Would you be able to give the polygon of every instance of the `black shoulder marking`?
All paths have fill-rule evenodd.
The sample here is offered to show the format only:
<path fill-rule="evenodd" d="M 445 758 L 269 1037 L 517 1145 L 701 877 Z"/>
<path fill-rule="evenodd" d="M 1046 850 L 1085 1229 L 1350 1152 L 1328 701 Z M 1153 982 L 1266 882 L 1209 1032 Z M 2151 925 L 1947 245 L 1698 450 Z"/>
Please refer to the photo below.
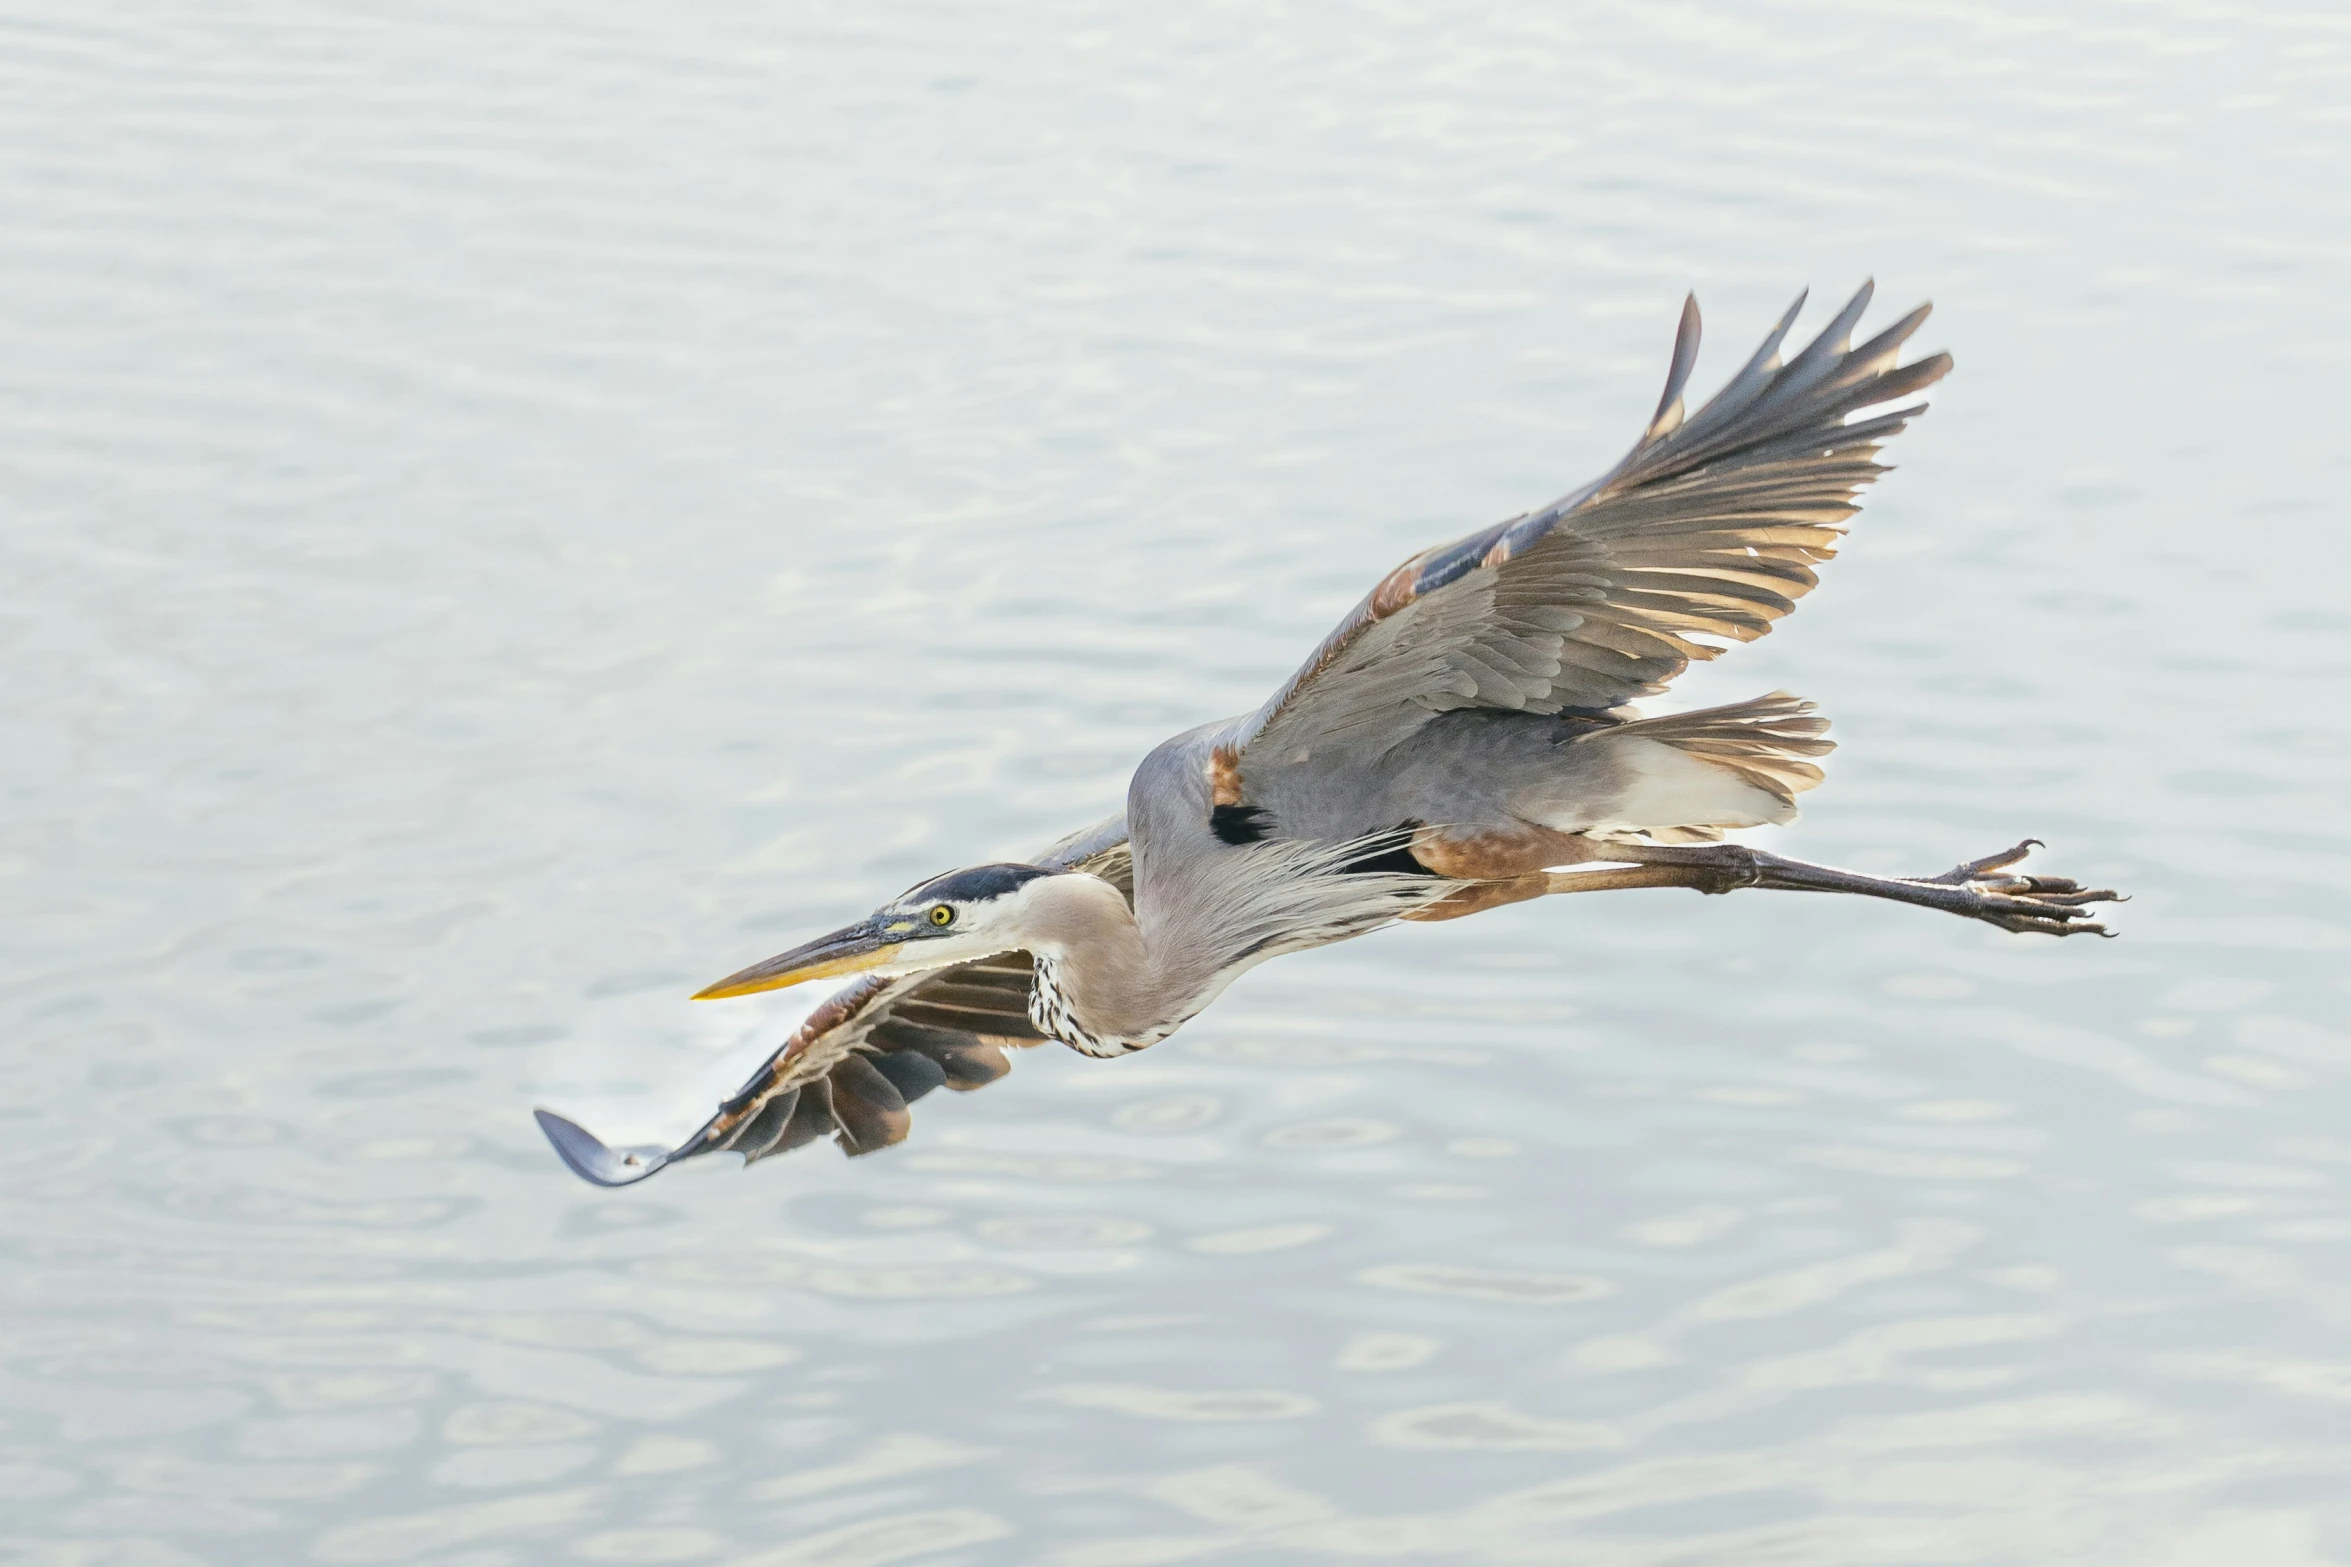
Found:
<path fill-rule="evenodd" d="M 1273 825 L 1270 813 L 1263 807 L 1248 805 L 1215 805 L 1210 812 L 1210 830 L 1221 841 L 1229 845 L 1243 845 L 1264 840 L 1272 835 Z"/>
<path fill-rule="evenodd" d="M 954 870 L 918 884 L 901 896 L 900 902 L 936 900 L 969 904 L 990 901 L 1008 894 L 1030 881 L 1058 873 L 1035 865 L 1011 863 L 995 863 Z"/>
<path fill-rule="evenodd" d="M 1348 862 L 1345 868 L 1352 873 L 1373 873 L 1430 876 L 1436 874 L 1412 855 L 1411 846 L 1414 832 L 1423 824 L 1416 820 L 1407 820 L 1390 832 L 1379 835 L 1370 842 L 1370 852 Z"/>

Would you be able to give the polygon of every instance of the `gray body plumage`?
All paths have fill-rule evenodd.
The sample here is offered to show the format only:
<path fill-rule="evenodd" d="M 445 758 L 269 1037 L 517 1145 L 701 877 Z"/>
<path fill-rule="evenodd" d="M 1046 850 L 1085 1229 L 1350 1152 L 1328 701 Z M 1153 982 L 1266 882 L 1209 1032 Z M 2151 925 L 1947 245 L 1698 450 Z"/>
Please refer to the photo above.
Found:
<path fill-rule="evenodd" d="M 1211 754 L 1228 724 L 1193 730 L 1163 743 L 1146 756 L 1131 779 L 1125 815 L 1134 866 L 1133 915 L 1146 944 L 1165 966 L 1163 993 L 1173 1023 L 1195 1015 L 1241 972 L 1275 956 L 1319 946 L 1373 930 L 1452 890 L 1427 873 L 1364 869 L 1361 862 L 1392 846 L 1394 821 L 1326 831 L 1281 828 L 1237 844 L 1217 835 L 1209 778 Z"/>
<path fill-rule="evenodd" d="M 1342 749 L 1324 766 L 1297 765 L 1265 771 L 1249 793 L 1269 832 L 1280 836 L 1330 840 L 1360 837 L 1406 826 L 1469 828 L 1530 823 L 1563 832 L 1703 832 L 1714 830 L 1700 820 L 1668 820 L 1643 805 L 1648 776 L 1641 765 L 1662 742 L 1639 720 L 1465 709 L 1434 715 L 1369 766 Z M 1201 743 L 1215 731 L 1194 731 Z M 1717 792 L 1734 792 L 1728 780 Z"/>
<path fill-rule="evenodd" d="M 1662 399 L 1634 448 L 1602 477 L 1550 505 L 1412 557 L 1380 582 L 1257 711 L 1182 733 L 1150 751 L 1133 774 L 1123 812 L 1019 864 L 976 867 L 923 883 L 860 923 L 719 982 L 705 996 L 737 994 L 859 968 L 872 971 L 824 1003 L 701 1130 L 677 1149 L 609 1149 L 574 1124 L 541 1111 L 548 1134 L 575 1171 L 607 1185 L 638 1179 L 676 1158 L 727 1148 L 757 1159 L 829 1134 L 855 1154 L 904 1137 L 907 1102 L 938 1086 L 974 1088 L 1005 1071 L 1004 1047 L 1054 1037 L 1092 1055 L 1122 1054 L 1165 1038 L 1253 964 L 1413 918 L 1445 918 L 1552 892 L 1627 886 L 1774 887 L 1866 893 L 2050 934 L 2099 929 L 2081 905 L 2112 896 L 2054 878 L 1995 875 L 2023 850 L 1908 881 L 1805 866 L 1716 841 L 1725 831 L 1793 819 L 1796 795 L 1820 781 L 1827 723 L 1784 692 L 1701 711 L 1648 717 L 1630 705 L 1729 645 L 1762 636 L 1812 588 L 1879 467 L 1875 451 L 1924 406 L 1901 405 L 1949 369 L 1945 355 L 1897 364 L 1923 306 L 1855 349 L 1849 336 L 1871 298 L 1866 285 L 1792 361 L 1778 358 L 1796 306 L 1704 408 L 1684 417 L 1699 335 L 1695 302 L 1686 304 Z M 1602 859 L 1634 868 L 1565 878 L 1551 868 Z"/>

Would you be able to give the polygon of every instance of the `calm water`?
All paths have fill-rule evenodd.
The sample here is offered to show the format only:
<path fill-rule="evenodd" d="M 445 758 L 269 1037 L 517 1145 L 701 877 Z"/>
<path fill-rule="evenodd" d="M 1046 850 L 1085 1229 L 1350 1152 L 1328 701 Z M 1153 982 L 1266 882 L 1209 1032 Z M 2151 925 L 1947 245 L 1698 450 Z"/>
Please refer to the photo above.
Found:
<path fill-rule="evenodd" d="M 2351 1560 L 2351 1073 L 2344 367 L 2351 354 L 2351 31 L 2340 16 L 2162 6 L 1972 6 L 1066 7 L 83 7 L 28 0 L 1 31 L 1 956 L 0 1559 L 48 1564 L 700 1562 L 811 1566 L 1228 1562 L 2310 1564 Z M 1879 904 L 1662 893 L 1556 901 L 1280 962 L 1159 1050 L 1116 1064 L 1040 1050 L 986 1094 L 925 1100 L 906 1146 L 852 1165 L 822 1148 L 746 1173 L 715 1159 L 609 1194 L 567 1176 L 528 1119 L 544 1101 L 620 1138 L 681 1131 L 792 1021 L 793 997 L 691 1008 L 685 992 L 955 862 L 1030 850 L 1115 804 L 1132 761 L 1166 732 L 1254 704 L 1372 579 L 1410 551 L 1551 497 L 1612 460 L 1650 409 L 1684 288 L 1709 308 L 1711 386 L 1801 284 L 1837 294 L 1870 273 L 1960 364 L 1820 593 L 1777 635 L 1687 682 L 1693 699 L 1795 688 L 1836 717 L 1845 746 L 1789 852 L 1917 875 L 2036 833 L 2056 868 L 2135 889 L 2119 942 L 2037 942 Z"/>

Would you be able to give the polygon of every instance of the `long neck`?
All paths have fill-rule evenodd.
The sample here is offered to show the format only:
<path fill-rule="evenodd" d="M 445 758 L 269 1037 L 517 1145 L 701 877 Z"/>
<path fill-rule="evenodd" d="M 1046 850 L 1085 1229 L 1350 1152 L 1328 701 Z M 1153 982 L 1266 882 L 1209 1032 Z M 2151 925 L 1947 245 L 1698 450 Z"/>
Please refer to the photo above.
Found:
<path fill-rule="evenodd" d="M 1089 1054 L 1112 1055 L 1138 1049 L 1162 1038 L 1196 1009 L 1189 995 L 1175 996 L 1123 896 L 1111 884 L 1088 874 L 1054 876 L 1034 883 L 1024 921 L 1037 971 L 1031 1006 L 1032 1017 L 1045 1032 Z"/>

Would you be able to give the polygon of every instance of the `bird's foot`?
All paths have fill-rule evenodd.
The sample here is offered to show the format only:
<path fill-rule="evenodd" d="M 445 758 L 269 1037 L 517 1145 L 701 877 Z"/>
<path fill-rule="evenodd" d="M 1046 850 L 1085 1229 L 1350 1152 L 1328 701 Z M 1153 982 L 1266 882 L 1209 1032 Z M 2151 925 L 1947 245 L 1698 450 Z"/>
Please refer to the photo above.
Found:
<path fill-rule="evenodd" d="M 1955 888 L 1970 895 L 1969 899 L 1945 905 L 1952 912 L 1984 921 L 2013 932 L 2065 936 L 2077 934 L 2114 935 L 2091 911 L 2090 905 L 2128 901 L 2126 896 L 2111 889 L 2087 888 L 2071 878 L 2007 873 L 2042 843 L 2028 838 L 2008 850 L 1961 864 L 1938 876 L 1919 879 L 1924 885 Z"/>
<path fill-rule="evenodd" d="M 1674 845 L 1614 844 L 1606 852 L 1628 863 L 1629 869 L 1583 869 L 1549 873 L 1546 891 L 1559 892 L 1650 886 L 1681 886 L 1716 895 L 1748 888 L 1861 895 L 1935 909 L 2021 933 L 2112 935 L 2093 915 L 2091 905 L 2125 900 L 2114 890 L 2086 888 L 2070 878 L 2016 874 L 2009 870 L 2039 844 L 2030 839 L 2004 852 L 1962 864 L 1938 876 L 1914 878 L 1887 877 L 1792 860 L 1741 844 Z"/>

